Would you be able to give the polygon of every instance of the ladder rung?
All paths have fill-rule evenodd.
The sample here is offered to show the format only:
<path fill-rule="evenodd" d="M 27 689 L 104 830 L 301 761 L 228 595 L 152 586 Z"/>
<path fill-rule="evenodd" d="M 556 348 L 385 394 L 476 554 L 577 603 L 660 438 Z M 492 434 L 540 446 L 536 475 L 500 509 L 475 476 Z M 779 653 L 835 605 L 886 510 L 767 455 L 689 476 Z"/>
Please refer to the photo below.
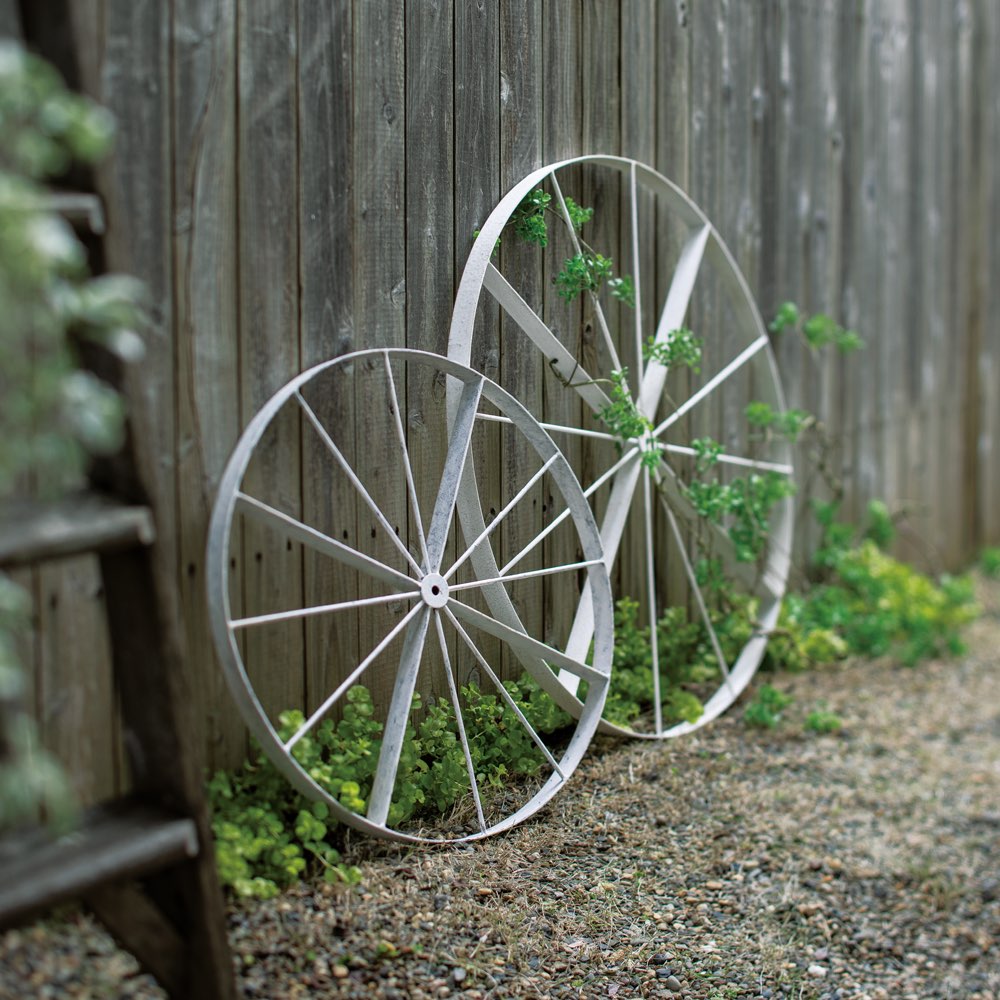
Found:
<path fill-rule="evenodd" d="M 148 507 L 127 505 L 94 493 L 81 493 L 51 503 L 11 502 L 0 505 L 0 567 L 13 567 L 92 552 L 101 552 L 149 544 L 156 538 L 152 514 Z"/>
<path fill-rule="evenodd" d="M 0 843 L 0 927 L 14 925 L 58 903 L 85 895 L 87 891 L 110 881 L 137 878 L 198 855 L 197 827 L 192 819 L 178 817 L 148 805 L 128 800 L 121 800 L 90 810 L 80 827 L 54 840 L 42 829 Z"/>

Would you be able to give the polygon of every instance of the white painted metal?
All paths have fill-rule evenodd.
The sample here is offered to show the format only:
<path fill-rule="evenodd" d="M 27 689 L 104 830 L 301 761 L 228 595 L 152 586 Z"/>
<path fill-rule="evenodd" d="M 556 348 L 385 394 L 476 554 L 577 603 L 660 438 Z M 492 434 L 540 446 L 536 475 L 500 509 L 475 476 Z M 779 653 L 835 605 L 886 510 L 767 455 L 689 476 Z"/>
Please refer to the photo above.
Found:
<path fill-rule="evenodd" d="M 207 591 L 214 641 L 228 684 L 250 730 L 280 771 L 304 794 L 325 802 L 336 818 L 368 833 L 409 842 L 474 839 L 510 828 L 542 807 L 564 784 L 578 764 L 599 723 L 608 685 L 613 649 L 612 599 L 598 528 L 579 483 L 553 441 L 517 400 L 490 380 L 453 360 L 418 351 L 390 349 L 360 352 L 318 365 L 289 382 L 257 413 L 238 442 L 223 475 L 210 526 L 207 556 Z M 528 492 L 523 486 L 488 528 L 455 526 L 454 512 L 460 489 L 469 500 L 471 441 L 484 402 L 500 415 L 509 433 L 517 433 L 536 455 L 539 466 L 530 483 L 546 475 L 573 525 L 583 558 L 572 563 L 510 574 L 497 569 L 490 538 L 494 528 Z M 252 629 L 283 625 L 326 614 L 379 615 L 394 602 L 406 610 L 358 661 L 343 664 L 336 684 L 291 737 L 283 741 L 260 701 L 242 654 L 240 637 Z M 341 476 L 392 542 L 401 569 L 375 558 L 283 509 L 280 504 L 245 492 L 244 482 L 270 427 L 289 411 L 303 415 L 331 456 L 331 475 Z M 413 696 L 423 671 L 431 669 L 431 648 L 443 672 L 469 779 L 476 828 L 424 835 L 418 830 L 394 828 L 389 819 Z M 231 613 L 230 552 L 239 550 L 242 518 L 250 517 L 267 529 L 387 588 L 381 595 L 241 616 Z M 385 402 L 365 397 L 365 405 L 390 409 L 414 526 L 416 558 L 396 535 L 373 490 L 366 486 L 306 396 L 334 385 L 331 374 L 347 380 L 351 394 L 350 375 L 367 367 L 383 367 L 387 384 Z M 552 772 L 520 807 L 503 816 L 488 815 L 477 781 L 448 632 L 454 637 L 452 649 L 466 649 L 542 754 Z M 375 671 L 389 671 L 392 691 L 365 816 L 351 811 L 299 764 L 293 751 L 353 687 Z M 479 590 L 491 608 L 509 583 L 560 573 L 582 573 L 595 599 L 593 652 L 588 658 L 571 656 L 498 613 L 486 614 L 465 602 Z M 470 630 L 499 643 L 546 690 L 568 701 L 552 670 L 560 669 L 588 682 L 588 693 L 571 736 L 557 747 L 546 745 L 500 682 L 499 665 L 476 644 Z M 449 399 L 449 443 L 440 472 L 412 462 L 398 403 L 398 387 L 414 367 L 446 381 Z M 418 497 L 435 496 L 426 531 Z M 453 540 L 458 543 L 458 556 L 443 573 L 443 562 Z M 490 565 L 489 574 L 476 573 L 477 566 Z M 390 652 L 401 640 L 401 650 L 394 658 Z M 379 634 L 375 626 L 360 634 Z"/>
<path fill-rule="evenodd" d="M 673 737 L 700 727 L 723 712 L 744 690 L 763 657 L 768 635 L 776 624 L 790 564 L 793 506 L 790 498 L 778 502 L 764 555 L 757 566 L 735 561 L 727 533 L 715 523 L 701 527 L 727 555 L 727 576 L 758 600 L 753 636 L 727 664 L 687 552 L 684 529 L 698 519 L 670 462 L 671 456 L 695 456 L 695 449 L 675 436 L 683 417 L 742 379 L 752 380 L 753 396 L 783 411 L 784 400 L 772 352 L 757 306 L 732 256 L 703 212 L 673 183 L 643 163 L 619 157 L 597 155 L 577 158 L 538 168 L 512 187 L 485 221 L 469 255 L 456 298 L 449 340 L 449 356 L 465 365 L 472 362 L 477 313 L 484 288 L 554 372 L 596 414 L 610 402 L 599 380 L 610 371 L 587 372 L 574 354 L 575 337 L 564 339 L 542 318 L 541 303 L 530 303 L 491 260 L 497 240 L 519 204 L 535 188 L 548 186 L 565 221 L 570 244 L 579 251 L 578 237 L 570 224 L 559 176 L 569 167 L 589 171 L 591 181 L 599 185 L 601 173 L 624 175 L 629 207 L 621 222 L 631 253 L 636 302 L 631 333 L 609 331 L 599 297 L 589 293 L 610 369 L 621 367 L 616 345 L 632 338 L 638 370 L 631 389 L 639 412 L 654 423 L 667 402 L 669 411 L 649 435 L 649 442 L 625 442 L 623 454 L 585 488 L 584 494 L 594 498 L 603 484 L 612 483 L 600 525 L 605 561 L 613 569 L 629 518 L 639 516 L 646 534 L 644 586 L 646 602 L 657 616 L 654 559 L 679 559 L 692 588 L 695 612 L 704 622 L 718 662 L 718 688 L 706 701 L 699 722 L 664 726 L 658 708 L 647 731 L 601 723 L 604 731 L 655 738 Z M 711 273 L 731 312 L 741 345 L 733 357 L 719 357 L 715 374 L 683 400 L 665 400 L 666 369 L 654 360 L 641 364 L 641 344 L 651 335 L 659 342 L 684 324 L 702 273 Z M 641 216 L 638 192 L 649 192 L 684 235 L 655 329 L 646 329 L 642 308 L 642 289 L 653 277 L 640 271 L 640 229 L 657 223 Z M 791 448 L 776 441 L 762 458 L 725 449 L 718 459 L 720 466 L 793 476 Z M 565 655 L 580 660 L 592 636 L 594 607 L 589 589 L 584 585 Z M 474 469 L 467 466 L 458 498 L 459 518 L 470 535 L 483 529 L 482 516 L 475 499 Z M 486 552 L 469 556 L 484 579 L 505 574 L 556 526 L 554 522 L 498 570 Z M 489 589 L 484 594 L 496 619 L 517 630 L 521 622 L 505 591 Z M 606 431 L 548 422 L 542 424 L 561 441 L 560 435 L 607 441 Z M 559 702 L 571 712 L 580 675 L 567 670 L 559 675 L 566 697 Z M 654 440 L 666 457 L 654 471 L 639 462 L 641 449 Z M 653 538 L 653 493 L 666 512 L 667 538 Z"/>

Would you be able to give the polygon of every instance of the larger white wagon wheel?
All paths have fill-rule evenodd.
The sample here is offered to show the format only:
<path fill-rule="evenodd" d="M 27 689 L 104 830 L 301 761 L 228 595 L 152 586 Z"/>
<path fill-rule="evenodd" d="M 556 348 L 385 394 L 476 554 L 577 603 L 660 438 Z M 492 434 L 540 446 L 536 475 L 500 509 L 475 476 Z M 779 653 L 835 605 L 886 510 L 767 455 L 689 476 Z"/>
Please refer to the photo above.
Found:
<path fill-rule="evenodd" d="M 786 440 L 737 427 L 747 402 L 764 401 L 776 412 L 784 411 L 783 395 L 769 342 L 754 300 L 730 252 L 702 211 L 675 184 L 642 163 L 612 156 L 585 156 L 539 168 L 514 186 L 490 214 L 473 245 L 457 295 L 450 334 L 449 356 L 466 364 L 485 354 L 474 344 L 485 315 L 498 306 L 508 328 L 502 351 L 535 352 L 543 375 L 545 401 L 562 390 L 577 393 L 585 418 L 548 417 L 541 402 L 532 409 L 564 450 L 575 440 L 584 448 L 604 447 L 604 458 L 578 473 L 597 512 L 608 566 L 623 574 L 622 538 L 638 523 L 631 551 L 643 567 L 640 602 L 651 639 L 653 711 L 645 718 L 624 725 L 602 720 L 602 731 L 654 738 L 670 737 L 691 731 L 725 711 L 746 687 L 765 654 L 768 635 L 777 622 L 789 570 L 793 511 L 791 496 L 781 499 L 772 510 L 765 546 L 753 562 L 740 562 L 725 523 L 703 523 L 690 498 L 698 423 L 706 428 L 705 410 L 728 408 L 730 418 L 718 464 L 721 477 L 793 476 L 791 450 Z M 621 206 L 621 271 L 632 271 L 636 296 L 634 316 L 612 302 L 606 290 L 588 293 L 592 324 L 591 337 L 581 339 L 580 322 L 549 320 L 554 291 L 528 293 L 504 273 L 510 258 L 518 258 L 513 270 L 523 273 L 532 247 L 521 247 L 508 223 L 529 193 L 543 188 L 561 222 L 549 222 L 564 244 L 552 268 L 582 247 L 566 206 L 570 195 L 581 204 L 581 176 L 593 191 L 617 191 Z M 653 622 L 663 612 L 661 555 L 666 551 L 678 569 L 691 618 L 703 624 L 716 677 L 702 688 L 703 712 L 696 722 L 669 720 L 661 707 L 667 694 L 663 643 Z M 697 286 L 706 286 L 707 312 L 725 313 L 724 333 L 706 331 L 701 372 L 671 373 L 654 359 L 643 364 L 643 345 L 650 336 L 661 345 L 686 323 Z M 730 586 L 738 588 L 745 640 L 734 649 L 723 648 L 710 595 L 696 571 L 694 535 L 707 540 Z M 643 438 L 621 442 L 594 416 L 609 405 L 609 372 L 622 369 L 625 356 L 631 365 L 630 392 L 638 411 L 654 426 Z M 593 635 L 591 597 L 583 588 L 567 650 L 579 657 Z M 662 448 L 662 460 L 647 468 L 642 458 L 655 444 Z M 478 522 L 478 509 L 471 503 L 459 507 L 463 521 Z M 643 269 L 643 253 L 665 262 L 652 273 Z M 498 595 L 496 614 L 513 615 L 505 595 Z M 577 690 L 578 680 L 566 674 L 561 678 L 570 695 Z M 621 310 L 620 331 L 608 313 Z M 595 241 L 594 250 L 620 256 Z M 618 203 L 598 211 L 617 215 Z M 675 248 L 668 254 L 666 236 Z"/>
<path fill-rule="evenodd" d="M 418 351 L 390 349 L 354 353 L 312 368 L 285 385 L 251 420 L 225 468 L 211 522 L 207 558 L 207 589 L 214 640 L 228 683 L 248 726 L 274 764 L 303 793 L 326 804 L 335 817 L 367 833 L 407 841 L 471 840 L 509 828 L 537 811 L 561 788 L 580 760 L 600 720 L 612 657 L 612 603 L 596 524 L 577 480 L 550 438 L 520 404 L 493 382 L 455 361 Z M 582 557 L 572 565 L 477 577 L 469 552 L 491 551 L 497 531 L 462 536 L 453 516 L 457 491 L 485 411 L 503 417 L 520 446 L 535 457 L 527 485 L 545 480 L 560 496 Z M 431 828 L 393 822 L 393 804 L 406 781 L 400 762 L 418 684 L 449 703 L 454 734 L 451 782 L 464 774 L 469 786 L 451 820 L 425 819 Z M 592 656 L 567 657 L 562 649 L 501 620 L 475 595 L 564 573 L 583 574 L 595 595 L 595 637 Z M 541 769 L 522 798 L 481 789 L 473 750 L 497 734 L 473 731 L 461 682 L 469 670 L 508 712 L 507 725 L 522 728 L 522 744 L 536 754 Z M 273 648 L 300 649 L 306 623 L 318 622 L 359 637 L 355 655 L 341 662 L 312 664 L 312 675 L 327 678 L 302 706 L 266 705 L 258 689 L 278 672 L 303 670 L 300 662 L 251 663 L 250 641 L 264 629 L 277 633 Z M 311 757 L 318 735 L 328 734 L 356 684 L 381 681 L 388 701 L 382 732 L 371 748 L 371 787 L 358 790 L 337 785 L 336 764 Z M 277 551 L 324 563 L 331 592 L 303 594 L 294 577 L 269 596 L 276 606 L 237 609 L 242 596 L 237 578 L 245 536 L 253 530 L 279 542 Z M 555 740 L 539 734 L 499 680 L 502 668 L 529 673 L 540 688 L 563 696 L 554 669 L 569 671 L 587 682 L 589 691 L 577 722 Z M 255 462 L 265 460 L 291 428 L 324 478 L 318 502 L 306 503 L 297 483 L 276 483 L 255 474 Z M 435 425 L 447 433 L 447 448 L 413 459 L 419 436 Z M 418 415 L 404 421 L 400 401 L 418 384 L 429 388 Z M 298 726 L 282 731 L 276 712 L 293 707 L 303 709 Z M 455 406 L 446 423 L 443 385 L 454 390 Z M 515 509 L 526 490 L 513 483 L 508 509 Z M 356 581 L 356 595 L 343 600 L 344 582 Z M 346 520 L 337 503 L 358 512 Z M 357 441 L 355 421 L 368 435 Z M 438 765 L 424 756 L 420 769 Z M 507 514 L 493 519 L 497 529 Z"/>

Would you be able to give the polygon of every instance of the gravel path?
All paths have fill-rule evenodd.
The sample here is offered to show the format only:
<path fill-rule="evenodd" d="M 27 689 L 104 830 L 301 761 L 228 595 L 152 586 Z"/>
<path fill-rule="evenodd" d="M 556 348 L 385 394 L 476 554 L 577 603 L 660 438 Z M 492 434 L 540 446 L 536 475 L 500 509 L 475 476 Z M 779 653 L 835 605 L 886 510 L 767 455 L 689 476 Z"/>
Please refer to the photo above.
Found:
<path fill-rule="evenodd" d="M 970 652 L 961 659 L 907 669 L 888 662 L 857 662 L 804 675 L 767 678 L 796 699 L 777 731 L 748 730 L 737 711 L 695 735 L 666 745 L 598 741 L 567 789 L 532 822 L 505 836 L 466 848 L 402 850 L 355 838 L 347 852 L 366 874 L 361 889 L 304 885 L 271 902 L 240 906 L 231 912 L 231 940 L 245 997 L 680 997 L 724 1000 L 749 997 L 998 1000 L 1000 984 L 1000 587 L 983 587 L 987 612 L 969 631 Z M 0 998 L 162 996 L 85 916 L 71 912 L 62 918 L 0 937 Z M 844 718 L 845 730 L 830 737 L 804 733 L 802 719 L 820 704 Z"/>

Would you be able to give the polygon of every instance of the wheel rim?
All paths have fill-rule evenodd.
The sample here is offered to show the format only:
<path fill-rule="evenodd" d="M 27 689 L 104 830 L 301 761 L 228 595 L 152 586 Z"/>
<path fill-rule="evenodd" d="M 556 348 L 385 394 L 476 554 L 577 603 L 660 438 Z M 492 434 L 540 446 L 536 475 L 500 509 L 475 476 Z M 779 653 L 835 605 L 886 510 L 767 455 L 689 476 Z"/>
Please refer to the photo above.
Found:
<path fill-rule="evenodd" d="M 610 673 L 613 639 L 611 594 L 595 521 L 569 466 L 548 435 L 515 399 L 489 379 L 454 361 L 418 351 L 387 349 L 359 352 L 318 365 L 289 382 L 255 415 L 238 442 L 224 473 L 210 524 L 207 560 L 207 587 L 213 638 L 228 683 L 247 725 L 277 768 L 304 794 L 326 804 L 335 818 L 369 834 L 405 841 L 473 840 L 509 828 L 536 812 L 563 786 L 579 762 L 599 722 Z M 514 511 L 534 482 L 546 481 L 564 502 L 566 529 L 573 531 L 583 556 L 576 564 L 482 577 L 474 573 L 482 552 L 491 551 L 506 514 L 491 518 L 491 527 L 471 537 L 452 516 L 459 491 L 470 505 L 473 481 L 465 471 L 486 411 L 507 421 L 504 431 L 537 459 L 532 483 L 519 485 L 507 506 Z M 297 706 L 265 706 L 255 686 L 261 666 L 250 662 L 248 635 L 259 629 L 298 630 L 306 622 L 329 618 L 358 633 L 357 656 L 328 670 L 329 682 L 307 693 L 301 716 L 289 726 L 276 719 L 277 709 Z M 522 586 L 563 573 L 582 574 L 595 594 L 596 622 L 593 656 L 571 659 L 555 646 L 495 616 L 477 594 L 505 590 L 516 579 Z M 302 559 L 328 560 L 339 578 L 356 578 L 357 597 L 342 601 L 294 592 L 279 608 L 233 608 L 240 595 L 232 580 L 242 537 L 249 523 L 300 549 Z M 441 763 L 424 753 L 422 771 L 400 761 L 416 752 L 406 738 L 417 684 L 445 700 L 454 738 L 448 754 L 452 767 L 460 759 L 468 786 L 450 819 L 399 818 L 407 779 Z M 253 472 L 281 425 L 298 420 L 303 442 L 310 438 L 332 473 L 329 508 L 350 497 L 359 510 L 357 538 L 335 537 L 336 511 L 307 515 L 275 485 L 268 494 Z M 542 765 L 521 798 L 479 787 L 477 748 L 482 745 L 482 704 L 472 718 L 464 668 L 478 675 Z M 386 689 L 382 729 L 371 753 L 378 761 L 356 795 L 314 757 L 318 746 L 334 746 L 335 716 L 351 703 L 358 685 L 373 680 Z M 347 450 L 355 429 L 330 425 L 321 412 L 336 408 L 336 395 L 358 394 L 358 372 L 367 379 L 362 405 L 381 414 L 387 437 L 377 443 L 386 461 L 400 464 L 407 520 L 403 532 L 383 510 L 383 497 Z M 503 670 L 520 670 L 535 680 L 534 708 L 561 691 L 554 668 L 578 672 L 587 682 L 588 693 L 571 732 L 553 740 L 530 723 L 527 710 L 499 682 Z M 411 460 L 412 437 L 400 414 L 400 402 L 412 381 L 422 377 L 428 385 L 444 382 L 456 402 L 448 419 L 441 393 L 426 395 L 419 423 L 421 429 L 440 418 L 448 444 L 438 463 Z M 381 382 L 381 394 L 367 391 Z"/>
<path fill-rule="evenodd" d="M 599 380 L 628 353 L 641 374 L 630 394 L 639 412 L 653 424 L 652 436 L 665 450 L 655 470 L 642 465 L 642 443 L 634 439 L 588 471 L 586 455 L 573 464 L 595 508 L 609 569 L 624 579 L 622 543 L 644 564 L 639 593 L 615 595 L 639 598 L 652 656 L 652 710 L 648 718 L 629 723 L 601 720 L 602 732 L 662 739 L 692 731 L 723 713 L 745 689 L 765 654 L 768 635 L 777 623 L 790 565 L 793 501 L 788 495 L 773 505 L 766 540 L 752 566 L 739 562 L 725 523 L 700 523 L 688 493 L 694 474 L 691 426 L 707 424 L 703 410 L 721 408 L 720 398 L 757 399 L 783 413 L 784 399 L 769 341 L 753 297 L 735 261 L 704 213 L 673 183 L 644 164 L 618 157 L 588 155 L 539 168 L 514 185 L 489 216 L 473 245 L 458 289 L 449 338 L 449 357 L 468 364 L 482 354 L 477 343 L 477 324 L 492 308 L 516 334 L 515 350 L 530 348 L 579 398 L 585 419 L 552 420 L 547 413 L 551 375 L 542 368 L 543 391 L 529 407 L 565 451 L 569 440 L 583 441 L 581 448 L 606 447 L 610 436 L 593 417 L 610 402 Z M 584 293 L 594 331 L 596 370 L 581 363 L 586 343 L 563 313 L 561 325 L 552 319 L 554 295 L 525 296 L 505 274 L 510 237 L 504 234 L 499 263 L 492 262 L 496 245 L 517 207 L 531 191 L 543 186 L 567 222 L 561 230 L 569 253 L 581 248 L 566 211 L 567 179 L 582 181 L 599 190 L 611 176 L 619 186 L 622 208 L 621 247 L 634 272 L 637 308 L 617 326 L 607 318 L 607 292 Z M 668 673 L 661 654 L 671 643 L 649 623 L 663 612 L 660 557 L 665 543 L 692 620 L 699 622 L 717 672 L 716 686 L 699 684 L 704 709 L 697 720 L 671 722 L 662 716 Z M 713 340 L 705 331 L 705 374 L 687 374 L 686 398 L 676 395 L 675 374 L 652 360 L 642 366 L 642 344 L 652 335 L 661 343 L 697 307 L 706 319 L 714 309 L 728 320 L 724 334 Z M 718 459 L 722 478 L 772 476 L 793 479 L 791 446 L 780 439 L 755 440 L 755 430 L 736 427 L 730 415 L 714 420 L 726 445 Z M 728 590 L 743 604 L 745 639 L 736 651 L 720 637 L 720 599 L 707 596 L 695 573 L 698 553 L 708 551 L 722 562 Z M 665 235 L 677 242 L 665 286 L 657 296 L 654 275 L 642 271 L 650 244 L 660 256 Z M 585 647 L 592 629 L 586 591 L 576 609 L 567 650 L 572 654 Z M 476 522 L 474 505 L 459 504 L 460 517 Z M 575 682 L 563 677 L 571 697 Z M 656 216 L 643 216 L 652 204 Z"/>

